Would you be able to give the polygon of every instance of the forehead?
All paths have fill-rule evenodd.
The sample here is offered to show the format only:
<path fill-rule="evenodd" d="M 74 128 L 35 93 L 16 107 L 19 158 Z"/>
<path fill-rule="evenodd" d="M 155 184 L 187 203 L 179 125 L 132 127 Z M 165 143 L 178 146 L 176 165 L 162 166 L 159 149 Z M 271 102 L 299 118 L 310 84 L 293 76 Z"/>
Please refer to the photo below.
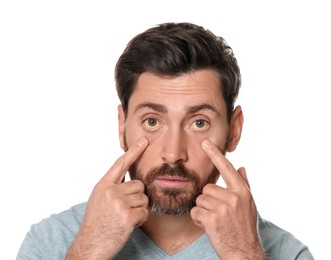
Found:
<path fill-rule="evenodd" d="M 204 103 L 214 106 L 219 112 L 226 110 L 225 103 L 221 91 L 220 80 L 218 74 L 212 70 L 200 70 L 177 76 L 161 76 L 148 72 L 142 73 L 138 79 L 133 92 L 129 101 L 129 110 L 142 103 L 147 102 L 151 102 L 161 104 L 167 107 L 180 109 L 182 107 Z"/>

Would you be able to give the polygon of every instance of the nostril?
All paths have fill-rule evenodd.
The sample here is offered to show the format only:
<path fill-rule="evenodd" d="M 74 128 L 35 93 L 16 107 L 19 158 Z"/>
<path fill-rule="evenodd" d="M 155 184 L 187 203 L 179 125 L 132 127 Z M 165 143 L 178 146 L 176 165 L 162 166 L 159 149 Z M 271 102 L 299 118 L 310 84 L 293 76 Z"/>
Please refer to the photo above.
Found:
<path fill-rule="evenodd" d="M 179 151 L 181 152 L 173 153 L 168 153 L 163 155 L 162 158 L 163 162 L 165 162 L 171 165 L 172 164 L 177 164 L 179 162 L 185 162 L 187 159 L 187 155 L 185 151 Z"/>

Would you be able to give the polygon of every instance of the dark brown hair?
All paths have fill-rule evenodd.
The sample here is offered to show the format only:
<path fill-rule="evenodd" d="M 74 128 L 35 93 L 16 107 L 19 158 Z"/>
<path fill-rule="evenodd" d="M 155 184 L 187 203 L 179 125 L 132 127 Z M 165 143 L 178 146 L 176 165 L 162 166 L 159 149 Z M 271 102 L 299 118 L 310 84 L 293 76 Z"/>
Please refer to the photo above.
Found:
<path fill-rule="evenodd" d="M 221 84 L 220 88 L 227 106 L 227 114 L 229 119 L 234 107 L 234 103 L 239 93 L 241 78 L 239 66 L 231 48 L 222 37 L 215 36 L 213 33 L 200 26 L 189 23 L 165 23 L 149 29 L 133 38 L 129 43 L 117 62 L 115 72 L 115 77 L 117 92 L 125 113 L 127 113 L 129 100 L 139 76 L 144 72 L 150 72 L 159 75 L 172 76 L 176 76 L 202 69 L 212 69 L 218 73 Z"/>

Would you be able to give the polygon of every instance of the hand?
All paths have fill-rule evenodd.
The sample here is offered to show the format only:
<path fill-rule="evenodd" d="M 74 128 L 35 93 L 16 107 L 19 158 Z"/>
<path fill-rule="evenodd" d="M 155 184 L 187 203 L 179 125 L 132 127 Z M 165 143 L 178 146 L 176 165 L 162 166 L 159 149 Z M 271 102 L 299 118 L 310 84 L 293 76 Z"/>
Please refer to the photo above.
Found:
<path fill-rule="evenodd" d="M 235 169 L 214 144 L 209 141 L 204 141 L 202 145 L 205 152 L 217 168 L 227 187 L 225 188 L 212 184 L 207 184 L 203 189 L 203 193 L 196 199 L 196 206 L 191 211 L 191 216 L 195 224 L 204 229 L 208 236 L 210 241 L 218 255 L 222 260 L 229 259 L 265 259 L 259 238 L 257 227 L 257 209 L 251 193 L 246 175 L 245 168 L 240 168 L 237 172 Z"/>
<path fill-rule="evenodd" d="M 111 259 L 119 252 L 128 240 L 130 235 L 135 228 L 141 225 L 147 220 L 148 214 L 148 198 L 144 193 L 145 186 L 141 181 L 135 180 L 127 182 L 122 182 L 126 172 L 130 166 L 144 151 L 148 143 L 147 139 L 143 138 L 138 141 L 136 145 L 131 146 L 127 152 L 119 158 L 106 174 L 95 186 L 87 204 L 86 212 L 79 231 L 67 255 L 66 259 Z"/>

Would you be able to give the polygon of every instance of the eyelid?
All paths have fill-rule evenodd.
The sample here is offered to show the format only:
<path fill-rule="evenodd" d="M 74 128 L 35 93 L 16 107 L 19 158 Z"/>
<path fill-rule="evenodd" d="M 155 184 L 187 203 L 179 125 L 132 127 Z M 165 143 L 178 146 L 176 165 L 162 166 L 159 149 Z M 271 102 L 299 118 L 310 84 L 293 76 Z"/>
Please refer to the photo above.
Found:
<path fill-rule="evenodd" d="M 153 113 L 149 112 L 150 113 L 144 113 L 144 114 L 140 116 L 142 122 L 146 121 L 148 119 L 154 119 L 158 121 L 159 122 L 161 121 L 160 117 L 157 113 Z"/>
<path fill-rule="evenodd" d="M 210 124 L 211 120 L 209 119 L 211 118 L 203 114 L 199 114 L 197 115 L 191 116 L 190 119 L 189 119 L 191 123 L 189 124 L 194 124 L 192 123 L 200 120 L 203 121 L 201 120 L 205 121 Z"/>
<path fill-rule="evenodd" d="M 148 114 L 150 115 L 145 115 L 142 119 L 142 127 L 148 132 L 153 132 L 158 130 L 159 128 L 160 130 L 161 125 L 160 120 L 156 117 L 158 116 L 152 115 Z M 152 126 L 148 125 L 148 120 L 155 120 L 156 124 L 157 125 Z"/>
<path fill-rule="evenodd" d="M 190 127 L 192 127 L 194 131 L 201 132 L 207 131 L 210 127 L 210 123 L 209 121 L 205 119 L 200 119 L 198 118 L 194 120 L 190 125 Z M 202 128 L 196 127 L 195 128 L 195 123 L 199 121 L 203 121 L 205 124 Z"/>

